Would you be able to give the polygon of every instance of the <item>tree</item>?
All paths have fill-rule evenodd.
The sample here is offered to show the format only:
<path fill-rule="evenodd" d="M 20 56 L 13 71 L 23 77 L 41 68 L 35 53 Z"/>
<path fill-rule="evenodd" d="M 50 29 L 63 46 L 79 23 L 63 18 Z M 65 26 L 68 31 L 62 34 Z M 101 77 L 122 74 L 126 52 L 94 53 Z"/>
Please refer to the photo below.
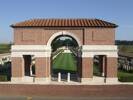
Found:
<path fill-rule="evenodd" d="M 66 46 L 77 47 L 78 45 L 75 39 L 71 38 L 65 38 L 66 36 L 63 37 L 66 39 L 61 39 L 61 37 L 59 37 L 53 41 L 51 45 L 53 50 L 54 51 L 58 50 L 56 49 L 63 46 Z"/>

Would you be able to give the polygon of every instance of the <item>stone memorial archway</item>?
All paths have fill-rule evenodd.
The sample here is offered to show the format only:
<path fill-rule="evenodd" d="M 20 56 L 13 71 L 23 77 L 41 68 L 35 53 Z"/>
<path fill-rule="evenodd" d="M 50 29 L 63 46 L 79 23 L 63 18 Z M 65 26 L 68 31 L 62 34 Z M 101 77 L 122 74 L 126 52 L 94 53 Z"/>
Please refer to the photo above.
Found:
<path fill-rule="evenodd" d="M 64 35 L 70 36 L 76 40 L 80 48 L 79 49 L 80 52 L 78 54 L 80 65 L 79 69 L 80 71 L 80 76 L 79 78 L 80 82 L 91 82 L 95 80 L 93 76 L 93 60 L 95 55 L 99 55 L 103 59 L 106 57 L 106 60 L 100 60 L 102 64 L 101 65 L 104 70 L 103 74 L 106 81 L 107 82 L 117 82 L 117 46 L 115 46 L 115 29 L 118 25 L 104 21 L 96 19 L 35 19 L 33 20 L 29 20 L 15 24 L 11 25 L 14 29 L 14 45 L 12 45 L 12 76 L 11 81 L 27 82 L 33 82 L 33 80 L 36 82 L 49 82 L 51 81 L 50 66 L 51 58 L 50 60 L 51 54 L 51 44 L 54 39 L 59 36 Z M 25 74 L 25 61 L 23 56 L 27 56 L 25 55 L 31 56 L 31 55 L 35 57 L 35 77 L 26 77 Z"/>

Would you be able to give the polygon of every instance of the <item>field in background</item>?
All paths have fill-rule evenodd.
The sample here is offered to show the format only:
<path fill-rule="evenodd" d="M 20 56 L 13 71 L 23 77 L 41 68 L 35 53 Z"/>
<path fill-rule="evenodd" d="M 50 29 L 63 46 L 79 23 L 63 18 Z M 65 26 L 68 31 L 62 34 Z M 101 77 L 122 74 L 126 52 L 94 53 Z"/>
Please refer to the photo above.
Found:
<path fill-rule="evenodd" d="M 133 53 L 133 45 L 118 45 L 119 52 L 124 52 L 127 53 L 125 52 L 132 53 Z"/>
<path fill-rule="evenodd" d="M 11 44 L 0 44 L 0 54 L 5 53 L 10 53 Z"/>
<path fill-rule="evenodd" d="M 119 69 L 118 72 L 118 77 L 119 81 L 124 82 L 133 82 L 133 71 L 129 70 L 131 71 L 122 70 L 124 69 Z M 118 44 L 119 54 L 120 55 L 122 55 L 127 57 L 126 59 L 130 59 L 128 57 L 129 57 L 133 57 L 133 45 L 129 44 L 128 45 L 124 44 L 125 45 L 121 44 L 119 46 Z M 127 62 L 126 60 L 125 63 Z M 120 63 L 120 62 L 119 61 L 119 63 Z M 131 66 L 131 65 L 130 64 L 130 66 Z M 132 65 L 132 67 L 133 67 L 133 66 Z M 133 59 L 133 58 L 132 58 L 132 59 Z"/>

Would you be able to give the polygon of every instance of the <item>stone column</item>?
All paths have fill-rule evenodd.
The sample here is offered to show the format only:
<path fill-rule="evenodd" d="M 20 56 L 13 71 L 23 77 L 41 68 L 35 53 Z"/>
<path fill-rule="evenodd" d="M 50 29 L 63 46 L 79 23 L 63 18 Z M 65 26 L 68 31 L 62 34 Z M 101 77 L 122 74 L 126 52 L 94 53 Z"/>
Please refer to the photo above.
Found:
<path fill-rule="evenodd" d="M 81 82 L 84 82 L 82 83 L 87 82 L 88 82 L 92 80 L 93 76 L 93 57 L 83 57 L 82 60 L 82 75 Z"/>
<path fill-rule="evenodd" d="M 67 82 L 70 82 L 71 81 L 71 77 L 70 73 L 67 73 Z"/>
<path fill-rule="evenodd" d="M 61 73 L 59 71 L 58 76 L 58 82 L 61 82 Z"/>
<path fill-rule="evenodd" d="M 36 57 L 35 60 L 35 69 L 36 73 L 35 71 L 36 75 L 35 81 L 38 82 L 49 82 L 50 80 L 50 57 Z"/>
<path fill-rule="evenodd" d="M 100 61 L 99 65 L 101 73 L 101 76 L 105 77 L 103 76 L 105 76 L 105 72 L 106 62 L 106 56 L 102 55 L 100 55 L 99 58 L 99 63 Z"/>
<path fill-rule="evenodd" d="M 78 63 L 77 61 L 78 65 L 77 67 L 78 77 L 78 81 L 80 81 L 80 79 L 82 76 L 82 57 L 78 57 Z"/>
<path fill-rule="evenodd" d="M 118 82 L 117 75 L 117 58 L 115 57 L 107 57 L 107 61 L 106 72 L 106 82 L 109 83 L 113 83 Z"/>
<path fill-rule="evenodd" d="M 106 56 L 103 56 L 102 69 L 102 75 L 104 78 L 105 74 L 106 64 Z"/>
<path fill-rule="evenodd" d="M 12 71 L 11 70 L 12 74 L 11 81 L 16 82 L 18 82 L 23 81 L 24 73 L 24 61 L 23 57 L 14 57 L 10 58 L 12 59 L 12 64 L 11 62 L 12 68 L 11 67 Z"/>
<path fill-rule="evenodd" d="M 98 67 L 100 71 L 102 77 L 103 69 L 103 56 L 101 55 L 97 56 L 99 57 L 99 63 Z"/>

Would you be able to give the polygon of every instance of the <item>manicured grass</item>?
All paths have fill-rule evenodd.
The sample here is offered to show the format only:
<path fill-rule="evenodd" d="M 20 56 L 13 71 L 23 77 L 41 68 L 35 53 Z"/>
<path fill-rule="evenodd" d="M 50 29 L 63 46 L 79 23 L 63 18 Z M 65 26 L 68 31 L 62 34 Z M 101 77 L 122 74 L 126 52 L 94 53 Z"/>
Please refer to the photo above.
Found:
<path fill-rule="evenodd" d="M 71 53 L 62 53 L 60 54 L 53 60 L 52 67 L 55 73 L 56 72 L 60 72 L 58 71 L 65 72 L 76 72 L 77 70 L 76 61 L 75 56 Z"/>

